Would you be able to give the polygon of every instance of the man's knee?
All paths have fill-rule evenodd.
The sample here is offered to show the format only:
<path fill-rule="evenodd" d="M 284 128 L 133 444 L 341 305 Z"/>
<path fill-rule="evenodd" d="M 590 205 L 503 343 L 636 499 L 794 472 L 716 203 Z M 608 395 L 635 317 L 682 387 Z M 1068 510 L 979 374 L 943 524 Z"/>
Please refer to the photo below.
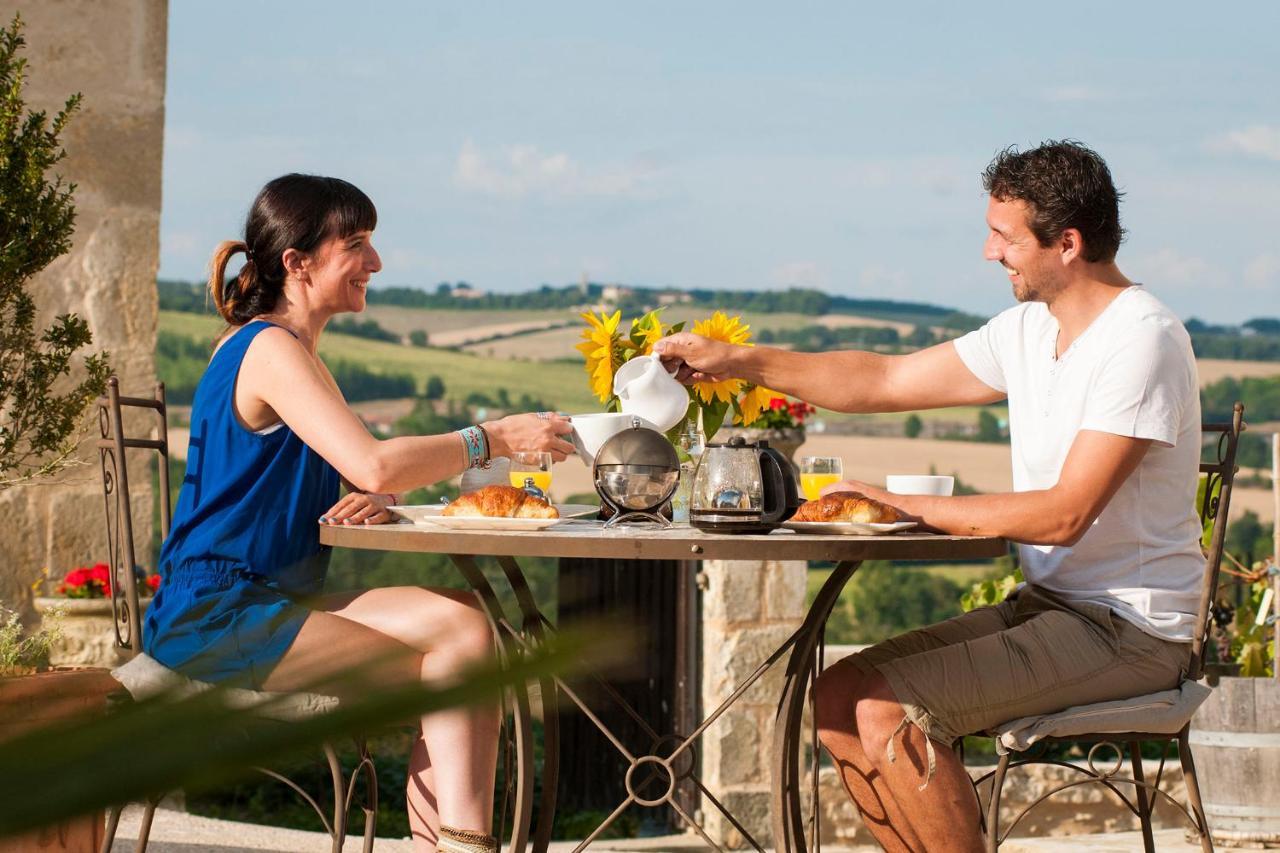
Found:
<path fill-rule="evenodd" d="M 856 729 L 864 752 L 873 763 L 885 760 L 889 742 L 901 725 L 906 713 L 885 678 L 878 671 L 863 679 L 854 711 Z"/>
<path fill-rule="evenodd" d="M 855 734 L 855 710 L 866 675 L 848 659 L 838 662 L 821 673 L 814 685 L 814 718 L 820 738 L 829 733 Z"/>

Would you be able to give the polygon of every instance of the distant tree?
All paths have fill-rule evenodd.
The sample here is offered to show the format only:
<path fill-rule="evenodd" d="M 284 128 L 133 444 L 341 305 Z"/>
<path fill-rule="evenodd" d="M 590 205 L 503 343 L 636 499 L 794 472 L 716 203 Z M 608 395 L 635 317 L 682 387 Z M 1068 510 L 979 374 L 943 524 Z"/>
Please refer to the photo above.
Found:
<path fill-rule="evenodd" d="M 1251 330 L 1257 334 L 1273 336 L 1280 336 L 1280 318 L 1254 318 L 1244 323 L 1243 327 Z"/>
<path fill-rule="evenodd" d="M 915 439 L 921 434 L 923 427 L 923 421 L 917 414 L 913 413 L 908 415 L 904 423 L 904 435 L 908 438 Z"/>
<path fill-rule="evenodd" d="M 914 327 L 910 333 L 903 339 L 903 343 L 909 346 L 918 347 L 931 346 L 934 342 L 934 336 L 930 328 L 926 325 L 921 324 Z"/>
<path fill-rule="evenodd" d="M 427 347 L 429 339 L 428 332 L 421 329 L 415 329 L 410 332 L 408 337 L 411 344 L 416 347 L 423 348 Z"/>
<path fill-rule="evenodd" d="M 446 391 L 445 385 L 440 376 L 434 374 L 429 376 L 426 383 L 424 396 L 428 400 L 438 400 L 443 399 Z"/>
<path fill-rule="evenodd" d="M 400 336 L 380 326 L 376 321 L 369 319 L 361 321 L 354 318 L 343 317 L 332 321 L 328 327 L 328 331 L 339 334 L 343 334 L 381 341 L 399 343 Z"/>
<path fill-rule="evenodd" d="M 975 436 L 975 441 L 996 443 L 1005 441 L 997 419 L 989 410 L 981 409 L 978 416 L 977 432 Z"/>
<path fill-rule="evenodd" d="M 872 561 L 864 564 L 854 577 L 846 593 L 837 604 L 827 630 L 827 641 L 843 643 L 867 643 L 943 620 L 959 614 L 962 589 L 949 578 L 929 573 L 926 569 L 878 561 Z"/>
<path fill-rule="evenodd" d="M 1269 529 L 1261 523 L 1259 516 L 1253 510 L 1246 510 L 1239 518 L 1229 524 L 1224 544 L 1226 550 L 1247 566 L 1255 560 L 1262 559 L 1272 553 L 1273 545 L 1274 525 Z"/>

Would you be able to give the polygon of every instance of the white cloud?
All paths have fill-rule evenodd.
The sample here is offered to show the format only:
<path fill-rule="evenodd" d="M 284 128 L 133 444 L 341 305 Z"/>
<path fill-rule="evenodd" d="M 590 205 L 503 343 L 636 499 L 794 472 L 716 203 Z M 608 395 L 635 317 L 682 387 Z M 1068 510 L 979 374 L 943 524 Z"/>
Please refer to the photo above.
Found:
<path fill-rule="evenodd" d="M 462 146 L 455 163 L 454 182 L 460 189 L 489 195 L 511 198 L 538 196 L 562 198 L 585 197 L 620 197 L 641 195 L 650 189 L 652 182 L 660 168 L 651 157 L 642 157 L 625 164 L 614 164 L 596 168 L 585 168 L 564 153 L 545 153 L 531 145 L 506 146 L 496 153 L 482 151 L 468 139 Z"/>
<path fill-rule="evenodd" d="M 779 286 L 786 287 L 820 288 L 826 285 L 827 276 L 818 264 L 812 261 L 793 261 L 780 265 L 770 272 L 770 276 L 773 283 Z"/>
<path fill-rule="evenodd" d="M 1208 144 L 1210 149 L 1224 153 L 1239 154 L 1271 160 L 1280 161 L 1280 127 L 1263 125 L 1255 125 L 1250 127 L 1227 132 L 1210 140 Z"/>
<path fill-rule="evenodd" d="M 410 247 L 393 246 L 382 253 L 384 271 L 393 273 L 391 278 L 409 273 L 425 272 L 440 267 L 437 259 L 418 249 Z"/>
<path fill-rule="evenodd" d="M 1221 273 L 1201 258 L 1184 254 L 1173 248 L 1163 248 L 1151 253 L 1134 258 L 1132 262 L 1126 262 L 1126 267 L 1132 269 L 1134 279 L 1152 288 L 1157 295 L 1162 289 L 1191 289 L 1213 287 L 1224 282 Z"/>
<path fill-rule="evenodd" d="M 905 270 L 889 268 L 878 264 L 866 265 L 860 270 L 858 278 L 859 285 L 858 296 L 866 298 L 898 298 L 904 293 L 910 292 L 910 278 Z"/>
<path fill-rule="evenodd" d="M 1243 281 L 1249 288 L 1268 289 L 1280 286 L 1280 255 L 1273 253 L 1265 253 L 1254 258 L 1245 268 L 1243 272 Z"/>

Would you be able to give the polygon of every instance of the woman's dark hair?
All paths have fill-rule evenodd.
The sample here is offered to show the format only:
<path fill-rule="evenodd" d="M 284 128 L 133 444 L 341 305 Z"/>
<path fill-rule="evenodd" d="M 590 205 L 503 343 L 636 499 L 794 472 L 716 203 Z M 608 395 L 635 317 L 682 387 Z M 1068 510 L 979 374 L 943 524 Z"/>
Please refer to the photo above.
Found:
<path fill-rule="evenodd" d="M 281 294 L 286 276 L 282 255 L 289 248 L 309 254 L 330 237 L 344 237 L 376 227 L 377 213 L 372 201 L 354 185 L 337 178 L 292 173 L 272 180 L 257 194 L 246 220 L 243 240 L 222 242 L 216 250 L 211 263 L 209 287 L 218 312 L 228 324 L 239 327 L 257 315 L 273 310 Z M 234 278 L 226 279 L 226 268 L 231 255 L 245 252 L 246 262 Z"/>
<path fill-rule="evenodd" d="M 1090 262 L 1113 261 L 1124 235 L 1119 218 L 1119 202 L 1122 194 L 1117 191 L 1106 163 L 1098 154 L 1079 142 L 1050 140 L 1031 150 L 1020 152 L 1012 146 L 998 153 L 982 175 L 984 190 L 1000 201 L 1022 200 L 1031 208 L 1030 228 L 1042 247 L 1048 247 L 1068 228 L 1078 229 L 1084 240 L 1084 259 Z"/>

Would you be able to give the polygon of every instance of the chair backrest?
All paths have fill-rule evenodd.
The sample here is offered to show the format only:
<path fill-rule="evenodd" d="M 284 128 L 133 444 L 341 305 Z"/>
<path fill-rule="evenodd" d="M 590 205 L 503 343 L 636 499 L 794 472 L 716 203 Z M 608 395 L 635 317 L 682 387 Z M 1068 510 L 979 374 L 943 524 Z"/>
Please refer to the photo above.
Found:
<path fill-rule="evenodd" d="M 1243 403 L 1235 402 L 1230 423 L 1205 423 L 1202 429 L 1203 435 L 1210 438 L 1216 434 L 1216 462 L 1200 462 L 1199 470 L 1206 478 L 1202 504 L 1198 509 L 1202 524 L 1212 521 L 1212 529 L 1203 572 L 1201 595 L 1197 615 L 1197 632 L 1193 640 L 1193 651 L 1188 678 L 1197 681 L 1204 673 L 1204 652 L 1211 624 L 1211 609 L 1217 588 L 1226 532 L 1230 501 L 1236 466 L 1236 455 L 1241 432 L 1245 429 Z"/>
<path fill-rule="evenodd" d="M 162 538 L 167 537 L 171 519 L 165 391 L 163 383 L 156 384 L 153 399 L 120 396 L 118 377 L 112 376 L 108 382 L 107 394 L 97 400 L 101 437 L 98 444 L 105 502 L 106 524 L 116 645 L 130 658 L 141 650 L 141 613 L 136 569 L 137 565 L 126 451 L 132 449 L 154 450 L 158 452 Z M 152 438 L 128 437 L 125 432 L 124 413 L 126 409 L 153 410 L 158 421 Z"/>

